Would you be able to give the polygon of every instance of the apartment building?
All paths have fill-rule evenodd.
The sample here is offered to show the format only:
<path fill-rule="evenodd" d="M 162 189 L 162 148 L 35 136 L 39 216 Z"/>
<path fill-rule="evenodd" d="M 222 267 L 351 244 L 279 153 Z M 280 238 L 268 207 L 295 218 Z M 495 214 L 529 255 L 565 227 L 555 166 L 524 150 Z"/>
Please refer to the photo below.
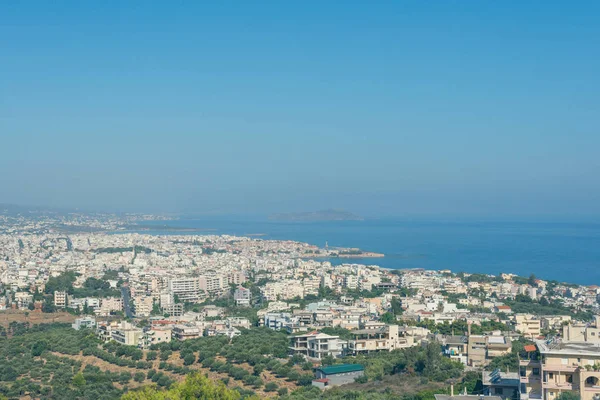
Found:
<path fill-rule="evenodd" d="M 541 334 L 541 319 L 537 316 L 530 314 L 524 314 L 520 313 L 514 315 L 515 328 L 525 337 L 530 338 L 538 338 Z"/>
<path fill-rule="evenodd" d="M 172 327 L 169 325 L 163 326 L 155 325 L 144 330 L 144 333 L 139 345 L 144 349 L 148 348 L 154 344 L 158 344 L 166 342 L 170 342 L 172 338 Z"/>
<path fill-rule="evenodd" d="M 150 315 L 152 311 L 153 307 L 153 300 L 152 296 L 147 296 L 143 295 L 141 296 L 137 296 L 133 299 L 135 308 L 135 315 L 139 317 L 146 317 Z"/>
<path fill-rule="evenodd" d="M 60 308 L 65 308 L 67 305 L 67 299 L 68 297 L 67 292 L 63 291 L 55 291 L 54 294 L 54 306 Z"/>
<path fill-rule="evenodd" d="M 131 324 L 126 322 L 122 322 L 119 326 L 112 330 L 111 336 L 113 340 L 121 344 L 125 345 L 134 346 L 138 346 L 140 340 L 143 335 L 142 329 L 138 328 Z"/>
<path fill-rule="evenodd" d="M 319 291 L 321 281 L 321 277 L 311 277 L 303 279 L 302 283 L 303 289 L 303 294 L 304 296 L 311 295 L 317 295 Z"/>
<path fill-rule="evenodd" d="M 94 329 L 96 326 L 96 319 L 92 317 L 85 317 L 81 318 L 77 318 L 72 324 L 72 328 L 76 330 L 79 330 L 83 328 L 89 328 Z"/>
<path fill-rule="evenodd" d="M 340 312 L 338 316 L 332 320 L 332 326 L 337 327 L 341 327 L 346 329 L 350 329 L 350 330 L 359 328 L 360 322 L 361 317 L 363 313 L 357 310 L 346 310 L 341 312 Z"/>
<path fill-rule="evenodd" d="M 241 271 L 235 271 L 228 273 L 226 278 L 227 280 L 227 284 L 240 285 L 244 283 L 247 279 L 245 274 Z"/>
<path fill-rule="evenodd" d="M 512 348 L 511 340 L 506 337 L 498 335 L 468 335 L 467 360 L 467 365 L 473 367 L 482 367 L 486 365 L 494 358 L 510 353 Z"/>
<path fill-rule="evenodd" d="M 529 358 L 520 360 L 520 392 L 522 400 L 536 399 L 543 400 L 554 400 L 562 393 L 567 391 L 576 393 L 583 400 L 600 400 L 600 344 L 591 342 L 568 342 L 552 341 L 548 342 L 536 340 L 537 352 L 531 352 Z"/>
<path fill-rule="evenodd" d="M 182 316 L 184 312 L 184 305 L 182 304 L 176 304 L 172 303 L 174 304 L 169 304 L 162 307 L 162 310 L 164 314 L 168 314 L 169 316 L 178 317 Z"/>
<path fill-rule="evenodd" d="M 221 296 L 229 289 L 227 277 L 223 276 L 215 275 L 206 275 L 198 277 L 199 288 L 204 291 L 214 296 Z"/>
<path fill-rule="evenodd" d="M 281 299 L 292 299 L 297 297 L 302 298 L 304 297 L 304 290 L 302 285 L 298 281 L 292 280 L 285 280 L 287 281 L 274 282 L 270 282 L 265 285 L 261 290 L 262 295 L 265 300 L 269 301 L 273 301 Z"/>
<path fill-rule="evenodd" d="M 234 300 L 238 306 L 250 306 L 252 296 L 251 291 L 252 290 L 240 286 L 235 290 L 234 295 Z"/>
<path fill-rule="evenodd" d="M 101 341 L 105 342 L 109 342 L 112 338 L 112 331 L 118 327 L 118 323 L 115 321 L 111 322 L 101 322 L 97 323 L 96 330 L 96 334 Z"/>
<path fill-rule="evenodd" d="M 123 311 L 123 302 L 122 298 L 118 297 L 110 297 L 101 299 L 100 306 L 95 312 L 101 316 L 107 316 L 114 312 Z"/>
<path fill-rule="evenodd" d="M 348 289 L 356 290 L 358 287 L 358 277 L 355 275 L 348 275 L 344 276 L 344 286 Z"/>
<path fill-rule="evenodd" d="M 276 330 L 282 329 L 290 322 L 292 317 L 290 313 L 282 313 L 277 312 L 273 313 L 266 313 L 259 321 L 260 324 L 265 326 L 271 329 Z"/>
<path fill-rule="evenodd" d="M 596 343 L 600 344 L 600 316 L 595 316 L 594 322 L 591 324 L 573 324 L 571 323 L 564 325 L 562 330 L 563 334 L 562 337 L 563 341 L 580 342 Z"/>
<path fill-rule="evenodd" d="M 443 353 L 446 356 L 465 365 L 467 365 L 468 361 L 467 357 L 468 343 L 468 336 L 452 335 L 444 336 L 437 339 L 442 343 Z"/>
<path fill-rule="evenodd" d="M 202 336 L 202 330 L 195 325 L 191 324 L 179 324 L 174 326 L 173 325 L 172 334 L 172 338 L 181 341 L 190 339 L 194 339 Z"/>
<path fill-rule="evenodd" d="M 192 277 L 180 277 L 176 278 L 170 278 L 168 282 L 168 290 L 173 296 L 177 296 L 181 302 L 188 302 L 195 303 L 200 301 L 204 297 L 201 293 L 200 282 L 198 278 Z"/>
<path fill-rule="evenodd" d="M 562 330 L 562 326 L 565 324 L 570 324 L 573 318 L 569 315 L 556 315 L 554 316 L 541 316 L 541 324 L 543 329 L 551 329 Z"/>
<path fill-rule="evenodd" d="M 361 354 L 366 354 L 377 351 L 393 351 L 391 350 L 411 347 L 417 345 L 415 337 L 407 334 L 406 328 L 395 325 L 389 325 L 379 323 L 375 324 L 371 324 L 363 329 L 351 331 L 356 337 L 348 342 L 348 351 L 354 355 Z"/>
<path fill-rule="evenodd" d="M 311 359 L 320 359 L 326 356 L 338 357 L 342 355 L 346 342 L 339 339 L 339 336 L 333 336 L 315 331 L 307 334 L 294 336 L 290 336 L 290 350 L 292 354 L 299 354 Z"/>
<path fill-rule="evenodd" d="M 501 371 L 497 369 L 493 371 L 482 371 L 482 383 L 486 400 L 491 396 L 497 396 L 503 399 L 503 400 L 514 399 L 516 393 L 519 393 L 520 378 L 519 373 L 515 372 Z"/>

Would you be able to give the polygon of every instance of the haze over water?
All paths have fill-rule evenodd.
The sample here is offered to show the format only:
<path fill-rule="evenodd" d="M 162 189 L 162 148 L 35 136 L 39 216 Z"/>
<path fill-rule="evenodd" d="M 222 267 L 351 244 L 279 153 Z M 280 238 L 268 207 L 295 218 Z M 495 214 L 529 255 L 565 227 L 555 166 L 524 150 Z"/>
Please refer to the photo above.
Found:
<path fill-rule="evenodd" d="M 367 259 L 331 259 L 332 263 L 352 262 L 378 265 L 385 268 L 401 269 L 405 268 L 450 269 L 455 272 L 487 273 L 496 274 L 507 272 L 528 276 L 532 273 L 541 278 L 589 285 L 600 284 L 600 223 L 497 222 L 455 222 L 413 221 L 390 219 L 359 221 L 294 223 L 228 218 L 205 218 L 168 221 L 167 225 L 185 228 L 198 228 L 200 234 L 233 234 L 243 236 L 257 234 L 264 234 L 259 238 L 268 239 L 295 240 L 323 246 L 357 247 L 364 250 L 385 253 L 387 257 Z M 176 234 L 177 231 L 151 231 L 155 234 Z"/>

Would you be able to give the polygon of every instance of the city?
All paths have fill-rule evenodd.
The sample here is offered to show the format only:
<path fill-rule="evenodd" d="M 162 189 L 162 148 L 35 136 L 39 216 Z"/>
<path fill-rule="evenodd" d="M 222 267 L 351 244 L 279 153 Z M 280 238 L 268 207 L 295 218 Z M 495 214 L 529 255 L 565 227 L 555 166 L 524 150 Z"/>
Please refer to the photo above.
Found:
<path fill-rule="evenodd" d="M 92 334 L 95 345 L 78 351 L 93 365 L 100 360 L 119 366 L 121 390 L 152 381 L 167 387 L 191 371 L 203 371 L 247 397 L 256 393 L 262 397 L 287 396 L 298 390 L 325 390 L 339 386 L 372 391 L 374 383 L 394 395 L 394 377 L 422 376 L 420 390 L 437 390 L 439 397 L 451 390 L 511 399 L 557 399 L 564 393 L 575 393 L 583 400 L 597 399 L 600 393 L 600 287 L 548 281 L 532 276 L 469 274 L 444 270 L 387 270 L 374 265 L 354 264 L 351 259 L 334 266 L 329 260 L 347 251 L 297 242 L 224 235 L 156 235 L 118 231 L 123 224 L 135 225 L 136 221 L 161 219 L 153 216 L 80 216 L 4 217 L 4 233 L 0 235 L 0 319 L 3 339 L 8 341 L 34 327 L 34 320 L 76 334 Z M 434 352 L 444 367 L 435 371 L 394 360 L 412 350 Z M 248 354 L 234 352 L 237 343 L 269 337 L 282 347 L 261 349 L 266 366 Z M 38 357 L 73 357 L 63 350 L 52 350 L 52 343 L 45 343 Z M 4 382 L 0 388 L 10 396 L 35 395 L 28 390 Z M 55 231 L 64 225 L 95 228 L 91 233 Z M 216 342 L 223 348 L 205 354 L 202 348 Z M 56 389 L 40 384 L 34 391 L 40 394 Z M 22 380 L 36 380 L 26 373 Z"/>

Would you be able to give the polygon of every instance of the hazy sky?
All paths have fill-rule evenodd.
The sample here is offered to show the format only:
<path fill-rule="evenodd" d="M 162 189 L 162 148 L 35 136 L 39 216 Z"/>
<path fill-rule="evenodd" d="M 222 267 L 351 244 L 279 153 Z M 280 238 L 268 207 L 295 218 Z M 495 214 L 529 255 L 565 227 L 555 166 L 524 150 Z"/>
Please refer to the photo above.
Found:
<path fill-rule="evenodd" d="M 454 214 L 493 215 L 550 214 L 600 215 L 600 1 L 420 1 L 377 2 L 303 1 L 248 2 L 0 1 L 0 202 L 137 211 L 183 211 L 205 213 L 260 213 L 309 210 L 336 207 L 368 215 Z"/>

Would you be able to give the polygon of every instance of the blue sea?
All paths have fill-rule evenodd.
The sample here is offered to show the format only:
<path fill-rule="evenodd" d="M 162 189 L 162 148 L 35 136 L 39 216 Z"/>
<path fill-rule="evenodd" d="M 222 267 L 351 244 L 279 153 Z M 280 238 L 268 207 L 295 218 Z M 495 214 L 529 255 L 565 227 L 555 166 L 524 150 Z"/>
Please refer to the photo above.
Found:
<path fill-rule="evenodd" d="M 528 276 L 533 272 L 538 278 L 589 285 L 600 285 L 600 223 L 534 222 L 460 222 L 415 221 L 396 219 L 329 222 L 279 222 L 257 219 L 211 217 L 207 218 L 152 222 L 148 225 L 167 225 L 171 227 L 196 228 L 198 232 L 183 232 L 187 234 L 228 234 L 244 236 L 251 235 L 265 239 L 279 239 L 300 241 L 322 246 L 327 243 L 331 247 L 357 247 L 363 250 L 384 253 L 385 258 L 359 259 L 331 259 L 332 263 L 352 262 L 378 265 L 385 268 L 397 269 L 414 268 L 437 269 L 449 269 L 455 272 L 485 273 L 496 274 L 507 272 Z M 177 234 L 182 232 L 157 229 L 146 233 L 157 234 Z"/>

